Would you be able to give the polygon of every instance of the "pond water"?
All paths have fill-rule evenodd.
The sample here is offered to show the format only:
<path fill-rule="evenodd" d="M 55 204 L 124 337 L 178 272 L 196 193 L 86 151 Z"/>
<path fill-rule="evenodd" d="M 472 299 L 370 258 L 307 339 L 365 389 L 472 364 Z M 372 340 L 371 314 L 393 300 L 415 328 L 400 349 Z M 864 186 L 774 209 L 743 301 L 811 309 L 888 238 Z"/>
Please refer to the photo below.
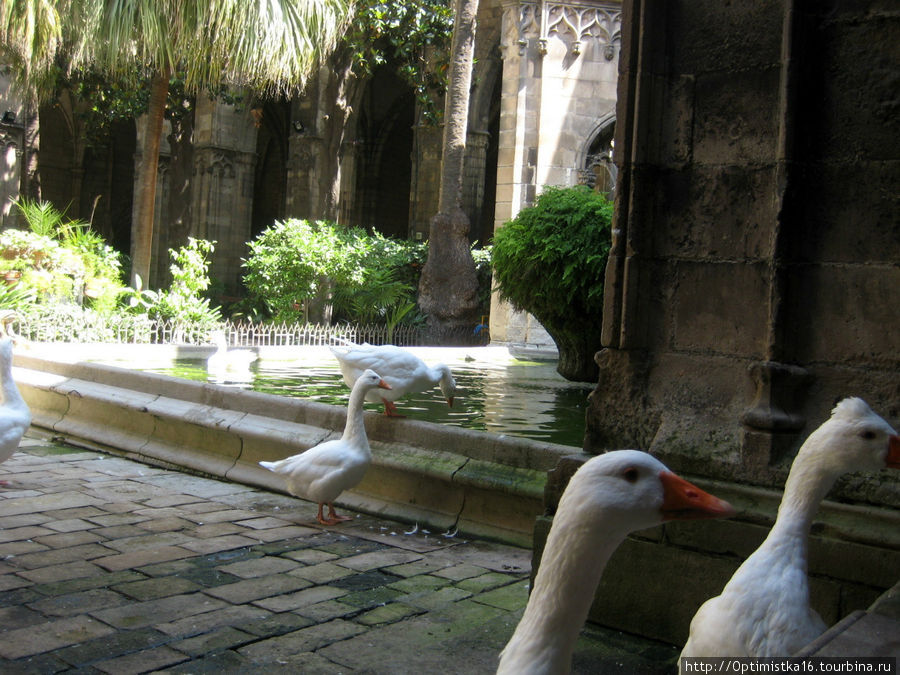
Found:
<path fill-rule="evenodd" d="M 556 361 L 532 361 L 516 359 L 491 347 L 466 349 L 410 348 L 431 366 L 441 361 L 451 368 L 458 386 L 453 408 L 449 407 L 437 387 L 432 390 L 409 395 L 397 402 L 399 412 L 408 418 L 580 447 L 583 441 L 585 409 L 592 384 L 568 382 L 555 371 Z M 299 358 L 288 360 L 263 358 L 252 365 L 246 373 L 218 378 L 208 375 L 204 359 L 178 359 L 172 365 L 149 367 L 144 370 L 190 379 L 246 388 L 266 393 L 303 398 L 346 407 L 350 391 L 343 381 L 336 360 L 327 350 L 316 348 L 296 348 L 304 352 Z M 383 406 L 366 402 L 366 410 L 382 412 Z"/>

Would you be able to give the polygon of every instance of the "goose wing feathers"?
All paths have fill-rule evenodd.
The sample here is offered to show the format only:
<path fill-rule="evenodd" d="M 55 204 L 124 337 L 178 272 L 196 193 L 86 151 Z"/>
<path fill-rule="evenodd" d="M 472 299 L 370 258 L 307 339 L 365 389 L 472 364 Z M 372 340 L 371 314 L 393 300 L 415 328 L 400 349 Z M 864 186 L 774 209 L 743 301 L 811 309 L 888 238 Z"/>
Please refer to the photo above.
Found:
<path fill-rule="evenodd" d="M 365 370 L 370 369 L 379 372 L 392 389 L 369 392 L 369 398 L 394 400 L 409 392 L 422 390 L 435 385 L 435 379 L 430 376 L 430 369 L 422 360 L 404 349 L 391 345 L 373 346 L 365 344 L 342 349 L 331 347 L 332 352 L 339 362 L 345 384 L 351 387 Z"/>
<path fill-rule="evenodd" d="M 337 498 L 346 487 L 356 485 L 362 480 L 370 463 L 370 457 L 352 447 L 343 439 L 336 439 L 321 444 L 301 453 L 273 463 L 261 463 L 267 468 L 285 476 L 285 480 L 289 491 L 293 494 L 318 502 L 330 502 Z"/>

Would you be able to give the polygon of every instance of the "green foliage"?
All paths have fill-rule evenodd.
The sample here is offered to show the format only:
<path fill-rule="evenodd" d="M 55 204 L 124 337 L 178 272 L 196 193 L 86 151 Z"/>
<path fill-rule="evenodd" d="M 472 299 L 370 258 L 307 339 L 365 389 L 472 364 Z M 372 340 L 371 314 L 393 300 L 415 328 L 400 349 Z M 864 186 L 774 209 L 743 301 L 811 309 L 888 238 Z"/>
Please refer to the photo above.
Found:
<path fill-rule="evenodd" d="M 84 124 L 86 137 L 92 145 L 103 145 L 108 141 L 113 125 L 120 122 L 135 120 L 148 111 L 150 80 L 149 76 L 117 80 L 93 69 L 72 72 L 65 83 L 76 98 L 85 105 L 78 107 L 76 113 Z M 185 92 L 183 72 L 177 71 L 170 78 L 165 110 L 165 117 L 176 125 L 186 116 L 192 114 L 196 103 L 196 97 Z M 222 84 L 215 87 L 208 87 L 201 95 L 238 107 L 245 102 L 245 93 L 233 93 L 227 85 Z"/>
<path fill-rule="evenodd" d="M 370 75 L 376 67 L 387 64 L 395 64 L 400 77 L 412 87 L 426 123 L 439 124 L 442 117 L 441 97 L 445 91 L 450 42 L 453 26 L 453 13 L 448 0 L 417 0 L 413 2 L 398 0 L 359 0 L 353 20 L 344 40 L 351 51 L 355 65 L 363 74 Z"/>
<path fill-rule="evenodd" d="M 483 316 L 488 315 L 490 311 L 492 279 L 492 247 L 488 246 L 480 248 L 473 246 L 471 252 L 475 265 L 478 282 L 478 291 L 479 313 Z"/>
<path fill-rule="evenodd" d="M 10 229 L 0 232 L 0 246 L 3 250 L 0 270 L 17 270 L 22 273 L 20 281 L 23 290 L 32 290 L 38 303 L 87 303 L 99 311 L 111 311 L 124 287 L 121 281 L 121 263 L 119 254 L 83 221 L 69 220 L 49 202 L 38 203 L 23 198 L 15 203 L 29 227 L 29 231 Z"/>
<path fill-rule="evenodd" d="M 602 309 L 603 279 L 610 246 L 610 227 L 614 205 L 605 198 L 584 186 L 569 188 L 547 187 L 533 207 L 524 209 L 512 220 L 495 233 L 492 255 L 495 281 L 501 296 L 518 309 L 533 313 L 549 330 L 552 324 L 590 323 L 599 325 Z"/>
<path fill-rule="evenodd" d="M 321 221 L 290 220 L 275 223 L 249 244 L 250 254 L 243 264 L 248 271 L 243 280 L 250 292 L 263 300 L 275 319 L 281 321 L 294 321 L 300 318 L 300 311 L 303 305 L 320 293 L 328 292 L 327 283 L 348 283 L 361 280 L 360 262 L 362 256 L 359 243 L 362 239 L 361 231 L 341 227 Z"/>
<path fill-rule="evenodd" d="M 400 317 L 405 316 L 415 304 L 409 300 L 410 296 L 415 297 L 415 289 L 397 278 L 397 273 L 394 269 L 366 267 L 363 272 L 363 279 L 360 284 L 338 286 L 335 290 L 334 299 L 336 315 L 361 323 L 384 323 L 392 313 L 405 309 Z"/>
<path fill-rule="evenodd" d="M 30 231 L 37 235 L 51 237 L 55 235 L 57 228 L 62 221 L 63 215 L 49 201 L 41 202 L 34 201 L 23 198 L 19 200 L 12 200 L 13 205 L 17 207 L 25 219 Z"/>
<path fill-rule="evenodd" d="M 295 321 L 303 318 L 303 312 L 313 300 L 331 297 L 337 319 L 358 322 L 397 320 L 401 317 L 410 320 L 412 307 L 402 310 L 408 305 L 414 305 L 419 270 L 424 261 L 426 252 L 423 244 L 390 239 L 378 234 L 370 235 L 360 228 L 346 227 L 323 221 L 290 220 L 276 223 L 250 243 L 250 254 L 243 264 L 248 271 L 243 280 L 251 294 L 250 305 L 261 298 L 276 321 Z"/>
<path fill-rule="evenodd" d="M 135 313 L 147 315 L 149 319 L 162 320 L 174 320 L 189 324 L 210 325 L 220 322 L 222 318 L 220 308 L 211 306 L 209 298 L 202 295 L 210 286 L 208 271 L 209 264 L 207 256 L 214 251 L 214 242 L 201 239 L 189 238 L 188 244 L 176 250 L 170 249 L 172 282 L 167 290 L 156 291 L 140 288 L 140 278 L 138 288 L 128 289 L 126 293 L 129 306 Z"/>
<path fill-rule="evenodd" d="M 21 312 L 26 308 L 34 303 L 36 293 L 33 288 L 29 288 L 19 285 L 11 285 L 0 282 L 0 309 L 9 309 Z"/>

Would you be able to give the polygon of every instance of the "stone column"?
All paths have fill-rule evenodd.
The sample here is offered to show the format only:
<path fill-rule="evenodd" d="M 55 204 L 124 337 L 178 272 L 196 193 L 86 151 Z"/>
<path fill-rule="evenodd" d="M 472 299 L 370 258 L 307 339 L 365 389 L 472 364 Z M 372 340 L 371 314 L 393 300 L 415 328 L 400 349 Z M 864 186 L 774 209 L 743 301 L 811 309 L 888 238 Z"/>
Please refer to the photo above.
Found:
<path fill-rule="evenodd" d="M 413 161 L 410 202 L 410 237 L 418 242 L 428 238 L 431 217 L 437 213 L 441 170 L 442 140 L 442 127 L 419 125 L 414 126 Z"/>
<path fill-rule="evenodd" d="M 516 216 L 520 209 L 531 205 L 544 185 L 569 186 L 578 184 L 582 168 L 579 161 L 599 120 L 610 116 L 615 109 L 619 44 L 620 3 L 538 2 L 515 0 L 503 4 L 501 52 L 504 63 L 501 99 L 495 229 Z M 554 348 L 552 339 L 533 317 L 519 316 L 495 294 L 492 298 L 490 331 L 493 341 Z"/>
<path fill-rule="evenodd" d="M 197 102 L 194 137 L 195 141 L 193 199 L 191 236 L 217 241 L 210 268 L 211 277 L 223 283 L 227 293 L 235 293 L 239 287 L 242 272 L 240 259 L 246 256 L 246 242 L 250 239 L 256 143 L 256 129 L 249 111 L 240 111 L 234 107 L 200 96 Z"/>
<path fill-rule="evenodd" d="M 19 221 L 15 211 L 10 200 L 20 197 L 20 191 L 25 145 L 25 106 L 14 90 L 9 76 L 0 73 L 0 150 L 2 150 L 2 174 L 0 180 L 0 222 L 4 226 L 13 226 Z"/>
<path fill-rule="evenodd" d="M 23 135 L 21 127 L 14 124 L 0 123 L 0 150 L 3 170 L 0 176 L 0 216 L 3 226 L 15 225 L 18 219 L 13 212 L 12 200 L 19 197 Z"/>

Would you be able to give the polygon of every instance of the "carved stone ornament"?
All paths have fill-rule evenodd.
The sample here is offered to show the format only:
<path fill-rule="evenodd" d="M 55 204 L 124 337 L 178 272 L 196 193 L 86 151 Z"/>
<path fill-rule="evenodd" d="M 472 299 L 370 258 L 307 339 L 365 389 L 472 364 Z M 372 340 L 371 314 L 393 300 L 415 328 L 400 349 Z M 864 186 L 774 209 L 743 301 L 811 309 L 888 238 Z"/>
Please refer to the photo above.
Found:
<path fill-rule="evenodd" d="M 573 55 L 578 56 L 583 50 L 585 44 L 592 42 L 604 47 L 603 55 L 608 61 L 614 57 L 616 47 L 621 44 L 621 4 L 615 3 L 583 4 L 579 3 L 539 2 L 525 2 L 518 3 L 518 35 L 516 41 L 522 54 L 530 38 L 537 38 L 538 51 L 542 55 L 547 54 L 549 38 L 554 37 L 565 42 Z"/>
<path fill-rule="evenodd" d="M 212 174 L 220 178 L 235 178 L 235 173 L 234 162 L 230 154 L 222 151 L 212 151 L 201 156 L 195 168 L 195 173 L 207 173 Z"/>

